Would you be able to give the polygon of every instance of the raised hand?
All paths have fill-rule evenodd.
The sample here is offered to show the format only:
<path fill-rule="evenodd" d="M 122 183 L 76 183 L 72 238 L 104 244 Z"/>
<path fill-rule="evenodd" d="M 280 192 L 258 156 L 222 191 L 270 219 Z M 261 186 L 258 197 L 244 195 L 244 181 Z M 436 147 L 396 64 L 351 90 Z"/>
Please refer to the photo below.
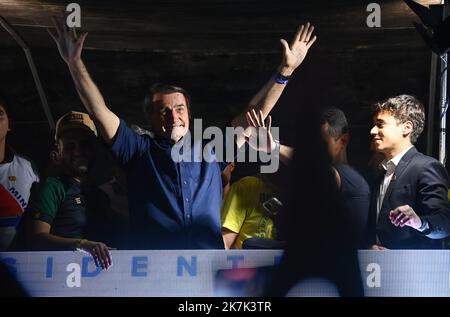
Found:
<path fill-rule="evenodd" d="M 306 56 L 310 47 L 313 45 L 317 38 L 317 36 L 311 36 L 315 28 L 308 22 L 305 27 L 303 24 L 299 28 L 290 45 L 284 39 L 280 39 L 284 50 L 283 61 L 280 67 L 285 73 L 282 75 L 289 75 L 302 63 Z"/>
<path fill-rule="evenodd" d="M 73 63 L 81 59 L 81 54 L 83 46 L 84 41 L 88 33 L 83 33 L 81 36 L 77 37 L 76 33 L 75 28 L 70 28 L 67 26 L 65 17 L 52 17 L 53 22 L 56 30 L 56 34 L 49 29 L 46 29 L 50 35 L 56 43 L 60 54 L 64 61 L 68 64 Z"/>
<path fill-rule="evenodd" d="M 267 118 L 267 126 L 264 121 L 262 111 L 259 111 L 257 115 L 256 111 L 253 109 L 246 113 L 247 122 L 251 128 L 252 132 L 250 136 L 246 136 L 246 140 L 250 146 L 254 149 L 258 151 L 263 151 L 267 153 L 271 153 L 275 148 L 275 142 L 272 135 L 271 130 L 271 126 L 272 120 L 270 114 Z"/>

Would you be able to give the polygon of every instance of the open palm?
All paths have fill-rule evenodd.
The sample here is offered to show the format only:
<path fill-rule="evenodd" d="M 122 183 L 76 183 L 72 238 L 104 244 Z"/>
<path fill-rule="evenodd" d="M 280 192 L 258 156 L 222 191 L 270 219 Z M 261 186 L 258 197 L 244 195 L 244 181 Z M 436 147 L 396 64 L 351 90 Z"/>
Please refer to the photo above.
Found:
<path fill-rule="evenodd" d="M 60 54 L 64 61 L 68 64 L 80 59 L 84 41 L 88 33 L 84 33 L 78 38 L 74 28 L 69 28 L 65 22 L 65 17 L 58 17 L 60 18 L 53 17 L 52 19 L 54 23 L 56 31 L 56 34 L 48 29 L 49 33 L 54 40 L 57 45 Z"/>
<path fill-rule="evenodd" d="M 293 39 L 290 45 L 283 39 L 280 40 L 283 46 L 284 51 L 283 62 L 282 66 L 290 69 L 294 70 L 302 63 L 306 56 L 310 47 L 313 45 L 317 38 L 317 36 L 311 36 L 315 28 L 308 22 L 305 26 L 301 25 Z"/>
<path fill-rule="evenodd" d="M 267 153 L 271 153 L 275 146 L 275 142 L 272 135 L 271 130 L 272 119 L 270 115 L 267 118 L 266 122 L 264 121 L 262 112 L 261 111 L 257 114 L 255 110 L 253 109 L 246 113 L 247 122 L 252 129 L 250 136 L 246 136 L 246 140 L 252 149 L 259 151 L 262 151 Z"/>

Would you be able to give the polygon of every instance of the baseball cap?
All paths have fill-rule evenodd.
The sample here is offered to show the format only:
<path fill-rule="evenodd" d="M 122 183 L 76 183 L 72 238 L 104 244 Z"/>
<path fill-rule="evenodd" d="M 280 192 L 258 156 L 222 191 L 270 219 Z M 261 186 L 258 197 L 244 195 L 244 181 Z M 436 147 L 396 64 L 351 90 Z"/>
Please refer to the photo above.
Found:
<path fill-rule="evenodd" d="M 55 139 L 58 139 L 62 132 L 66 131 L 70 129 L 85 129 L 93 133 L 97 137 L 97 131 L 95 125 L 93 121 L 87 113 L 80 112 L 74 111 L 70 111 L 59 118 L 56 124 L 56 128 Z"/>

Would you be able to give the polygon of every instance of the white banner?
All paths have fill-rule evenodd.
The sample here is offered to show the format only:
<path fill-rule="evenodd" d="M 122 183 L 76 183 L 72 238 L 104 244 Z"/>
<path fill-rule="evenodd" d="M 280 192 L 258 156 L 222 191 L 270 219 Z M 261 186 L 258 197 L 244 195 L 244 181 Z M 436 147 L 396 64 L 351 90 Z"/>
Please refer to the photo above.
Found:
<path fill-rule="evenodd" d="M 79 252 L 10 252 L 0 253 L 0 260 L 7 266 L 17 279 L 32 296 L 184 296 L 192 297 L 225 296 L 240 296 L 246 293 L 230 293 L 229 287 L 222 288 L 226 283 L 217 279 L 217 272 L 224 269 L 239 268 L 251 268 L 269 266 L 279 263 L 282 255 L 282 250 L 238 250 L 234 251 L 212 250 L 202 250 L 162 251 L 112 251 L 113 266 L 105 272 L 96 268 L 90 255 Z M 366 296 L 450 296 L 450 251 L 443 250 L 433 251 L 387 250 L 389 251 L 359 251 L 360 265 Z M 325 282 L 316 280 L 306 282 L 292 290 L 290 295 L 297 296 L 330 296 L 337 295 L 336 291 Z"/>

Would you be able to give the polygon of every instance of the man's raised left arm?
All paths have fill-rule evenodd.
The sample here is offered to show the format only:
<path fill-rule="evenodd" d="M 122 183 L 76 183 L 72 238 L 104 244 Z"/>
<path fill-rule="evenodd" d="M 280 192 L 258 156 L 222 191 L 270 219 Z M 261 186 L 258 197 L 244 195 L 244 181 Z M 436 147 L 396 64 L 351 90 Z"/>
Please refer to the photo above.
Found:
<path fill-rule="evenodd" d="M 278 68 L 276 75 L 269 80 L 263 87 L 252 99 L 244 111 L 235 117 L 232 121 L 232 126 L 247 129 L 248 125 L 246 117 L 246 113 L 251 109 L 255 109 L 257 113 L 262 112 L 264 121 L 273 108 L 281 95 L 290 77 L 303 61 L 308 53 L 309 48 L 313 45 L 317 38 L 315 35 L 313 36 L 314 27 L 309 22 L 305 25 L 301 25 L 290 44 L 284 39 L 280 39 L 283 49 L 283 58 L 282 62 Z M 237 138 L 237 144 L 239 148 L 245 141 L 245 133 Z"/>

